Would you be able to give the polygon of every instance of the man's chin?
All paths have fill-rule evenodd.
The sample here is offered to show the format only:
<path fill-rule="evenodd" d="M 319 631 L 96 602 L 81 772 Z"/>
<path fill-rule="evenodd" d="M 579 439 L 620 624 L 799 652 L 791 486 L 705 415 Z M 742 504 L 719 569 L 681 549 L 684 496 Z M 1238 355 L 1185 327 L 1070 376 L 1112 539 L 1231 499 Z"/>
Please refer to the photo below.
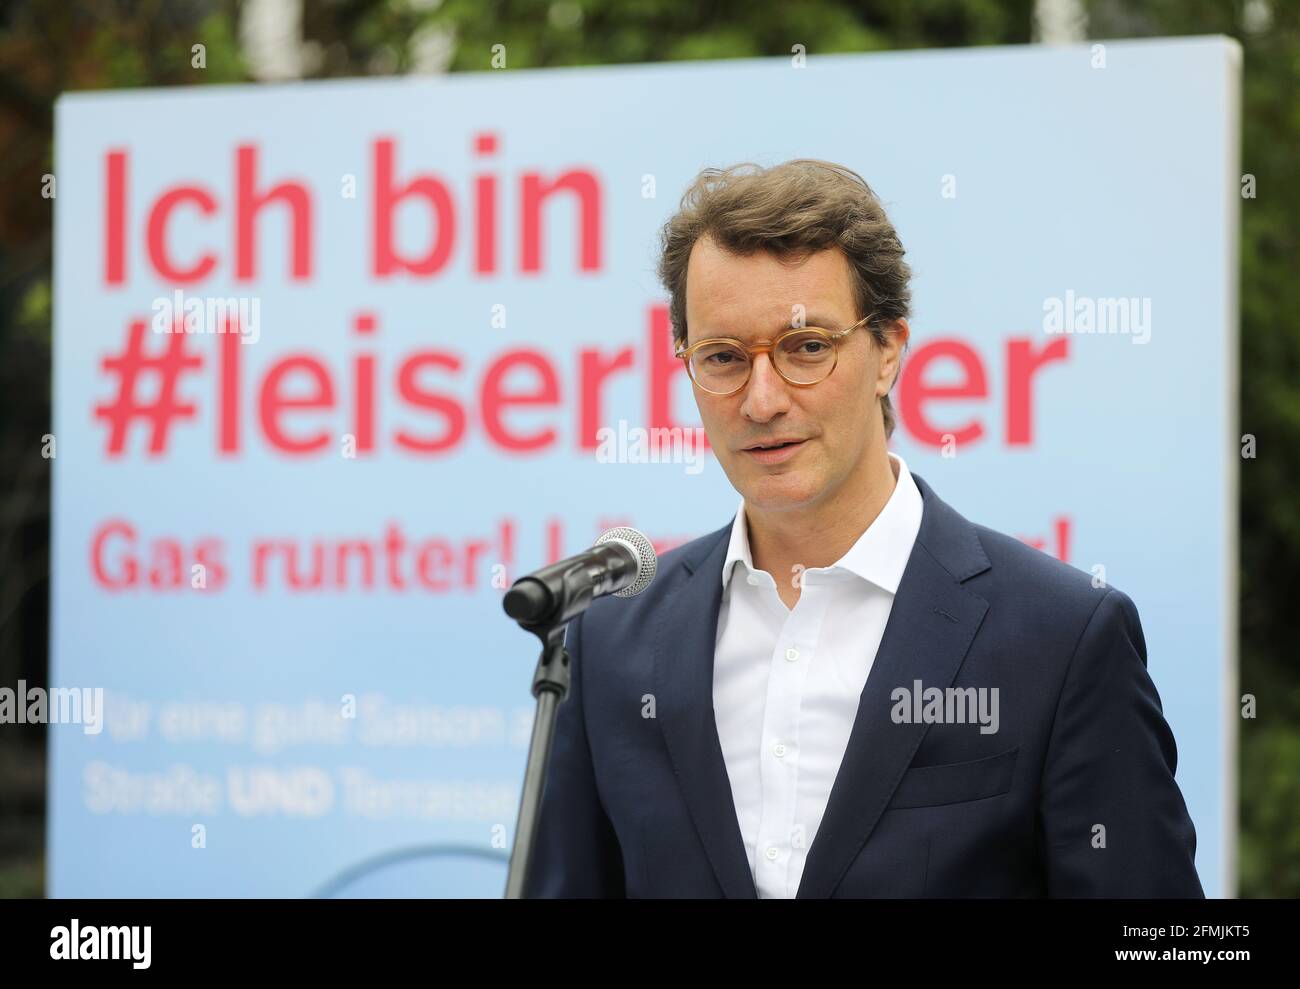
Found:
<path fill-rule="evenodd" d="M 803 508 L 817 500 L 820 490 L 810 479 L 797 473 L 785 474 L 773 474 L 749 479 L 742 491 L 746 504 L 757 509 L 775 512 Z"/>

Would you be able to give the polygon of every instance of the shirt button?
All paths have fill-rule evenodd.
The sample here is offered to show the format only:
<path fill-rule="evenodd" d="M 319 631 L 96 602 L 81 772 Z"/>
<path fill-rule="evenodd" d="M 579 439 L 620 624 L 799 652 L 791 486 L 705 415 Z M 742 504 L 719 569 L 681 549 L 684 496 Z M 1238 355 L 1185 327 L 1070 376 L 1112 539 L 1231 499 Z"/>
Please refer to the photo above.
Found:
<path fill-rule="evenodd" d="M 747 576 L 747 581 L 750 585 L 757 586 L 760 581 L 758 575 L 752 573 Z"/>
<path fill-rule="evenodd" d="M 786 753 L 786 745 L 782 742 L 777 742 L 772 749 L 777 758 L 783 758 Z"/>
<path fill-rule="evenodd" d="M 774 846 L 769 846 L 766 850 L 765 855 L 768 860 L 773 861 L 779 856 L 779 849 Z"/>
<path fill-rule="evenodd" d="M 793 662 L 798 660 L 799 656 L 798 649 L 791 647 L 785 651 L 785 658 L 789 661 Z"/>

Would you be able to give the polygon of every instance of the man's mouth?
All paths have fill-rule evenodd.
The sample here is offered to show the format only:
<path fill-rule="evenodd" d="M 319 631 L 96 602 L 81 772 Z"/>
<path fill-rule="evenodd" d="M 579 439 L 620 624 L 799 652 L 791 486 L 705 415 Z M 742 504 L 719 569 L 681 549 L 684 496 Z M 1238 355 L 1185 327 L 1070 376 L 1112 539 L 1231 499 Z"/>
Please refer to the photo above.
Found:
<path fill-rule="evenodd" d="M 790 439 L 784 440 L 779 439 L 771 441 L 752 445 L 743 449 L 752 459 L 762 464 L 775 464 L 782 463 L 797 455 L 806 440 L 802 439 Z"/>
<path fill-rule="evenodd" d="M 803 442 L 803 439 L 785 439 L 783 440 L 774 440 L 756 444 L 743 448 L 748 451 L 761 450 L 776 449 Z"/>

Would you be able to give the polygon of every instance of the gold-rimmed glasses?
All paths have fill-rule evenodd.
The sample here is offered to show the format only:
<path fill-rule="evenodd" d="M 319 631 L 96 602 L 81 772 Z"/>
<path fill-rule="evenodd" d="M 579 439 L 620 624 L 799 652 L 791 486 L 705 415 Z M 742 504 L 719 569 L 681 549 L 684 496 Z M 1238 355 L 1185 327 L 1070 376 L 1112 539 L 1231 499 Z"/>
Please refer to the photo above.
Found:
<path fill-rule="evenodd" d="M 675 356 L 683 360 L 694 384 L 709 393 L 722 396 L 733 394 L 745 386 L 749 379 L 755 355 L 767 352 L 774 369 L 788 383 L 802 387 L 814 385 L 828 377 L 837 366 L 839 341 L 852 331 L 868 323 L 874 317 L 873 313 L 837 333 L 815 326 L 793 328 L 768 341 L 760 341 L 750 346 L 735 338 L 707 338 L 675 351 Z"/>

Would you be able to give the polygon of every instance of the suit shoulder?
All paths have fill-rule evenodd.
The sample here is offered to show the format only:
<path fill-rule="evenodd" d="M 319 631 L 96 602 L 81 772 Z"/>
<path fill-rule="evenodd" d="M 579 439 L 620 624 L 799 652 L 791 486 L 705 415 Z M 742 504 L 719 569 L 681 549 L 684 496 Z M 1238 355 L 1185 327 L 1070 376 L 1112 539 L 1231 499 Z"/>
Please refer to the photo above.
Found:
<path fill-rule="evenodd" d="M 717 540 L 728 535 L 733 524 L 729 521 L 725 526 L 688 541 L 675 546 L 658 557 L 658 573 L 665 573 L 687 562 L 698 563 L 716 544 Z"/>
<path fill-rule="evenodd" d="M 971 523 L 992 567 L 985 574 L 999 591 L 1020 596 L 1037 606 L 1050 605 L 1092 611 L 1109 590 L 1119 590 L 1110 587 L 1091 573 L 1065 562 L 1016 538 L 983 525 Z"/>
<path fill-rule="evenodd" d="M 1012 634 L 1016 641 L 1038 642 L 1042 662 L 1066 662 L 1073 656 L 1094 620 L 1121 623 L 1145 660 L 1145 642 L 1136 605 L 1126 593 L 1105 581 L 1104 574 L 1095 575 L 1066 563 L 1011 536 L 980 525 L 972 524 L 991 566 L 964 585 L 990 603 L 999 634 Z"/>

